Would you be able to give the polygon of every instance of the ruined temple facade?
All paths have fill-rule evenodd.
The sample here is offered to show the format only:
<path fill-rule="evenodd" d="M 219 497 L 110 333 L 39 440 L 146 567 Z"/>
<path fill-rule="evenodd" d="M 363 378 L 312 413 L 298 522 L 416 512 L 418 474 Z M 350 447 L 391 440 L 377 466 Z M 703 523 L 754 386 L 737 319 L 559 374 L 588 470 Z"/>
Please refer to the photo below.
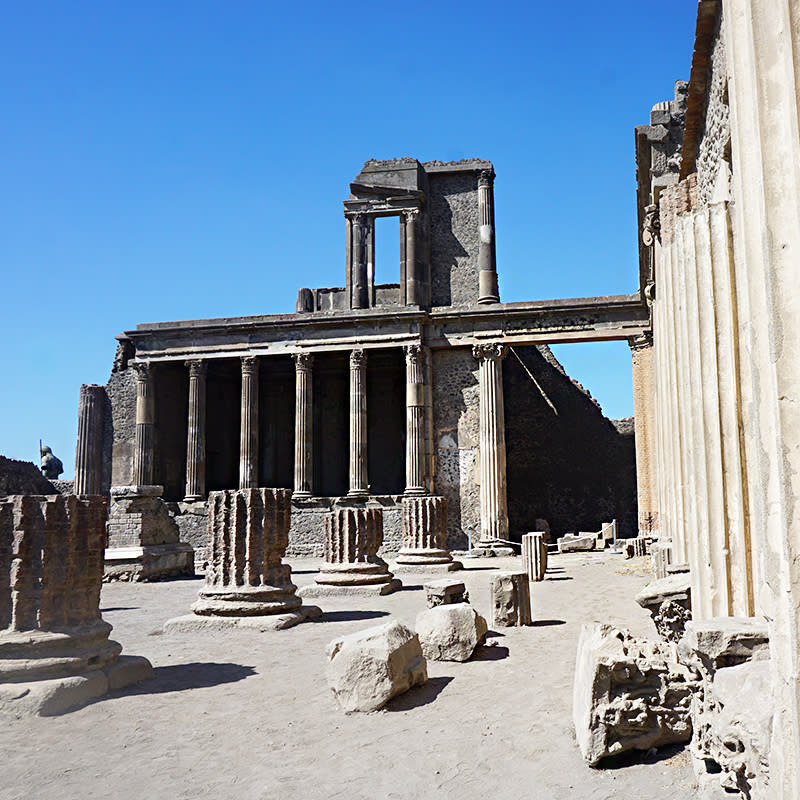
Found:
<path fill-rule="evenodd" d="M 400 159 L 365 162 L 345 201 L 346 278 L 344 287 L 300 289 L 294 314 L 144 324 L 122 334 L 106 394 L 103 487 L 160 485 L 185 540 L 202 549 L 205 535 L 205 500 L 210 490 L 271 486 L 294 490 L 289 554 L 320 555 L 324 515 L 335 504 L 366 503 L 384 508 L 385 548 L 400 548 L 400 497 L 436 493 L 448 501 L 448 547 L 490 546 L 534 529 L 536 518 L 547 518 L 555 532 L 598 528 L 603 520 L 618 518 L 623 534 L 636 535 L 636 478 L 632 431 L 617 428 L 583 389 L 568 377 L 545 345 L 550 342 L 622 339 L 635 342 L 649 330 L 649 313 L 642 295 L 521 303 L 500 303 L 494 239 L 494 170 L 491 162 L 474 159 L 447 163 Z M 376 220 L 384 216 L 398 218 L 400 253 L 397 284 L 375 284 Z"/>

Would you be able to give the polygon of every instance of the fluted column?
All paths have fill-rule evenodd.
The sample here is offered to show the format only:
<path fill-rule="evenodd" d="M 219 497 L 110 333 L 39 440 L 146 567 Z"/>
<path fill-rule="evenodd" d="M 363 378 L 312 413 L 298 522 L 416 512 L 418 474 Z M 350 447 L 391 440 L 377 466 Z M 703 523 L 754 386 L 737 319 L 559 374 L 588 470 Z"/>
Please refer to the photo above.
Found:
<path fill-rule="evenodd" d="M 368 238 L 369 228 L 367 218 L 361 213 L 351 218 L 352 260 L 351 308 L 368 308 L 367 266 L 368 254 Z"/>
<path fill-rule="evenodd" d="M 311 497 L 313 490 L 313 353 L 299 353 L 294 355 L 296 373 L 295 420 L 294 498 Z"/>
<path fill-rule="evenodd" d="M 425 398 L 424 365 L 425 351 L 420 344 L 405 346 L 406 368 L 406 418 L 407 425 L 406 434 L 406 495 L 417 495 L 428 494 L 425 482 Z"/>
<path fill-rule="evenodd" d="M 364 497 L 368 496 L 367 445 L 367 424 L 366 371 L 367 355 L 363 349 L 354 349 L 350 355 L 350 395 L 349 476 L 349 496 Z"/>
<path fill-rule="evenodd" d="M 187 437 L 186 480 L 186 502 L 205 500 L 206 453 L 205 440 L 206 406 L 206 383 L 207 365 L 205 361 L 197 360 L 190 360 L 185 362 L 189 370 L 188 432 Z"/>
<path fill-rule="evenodd" d="M 489 170 L 485 170 L 480 173 L 478 184 L 479 225 L 479 251 L 478 255 L 479 277 L 479 303 L 494 303 L 499 302 L 499 296 L 496 266 L 494 230 L 493 187 L 494 173 Z"/>
<path fill-rule="evenodd" d="M 104 387 L 97 385 L 81 385 L 79 400 L 78 431 L 76 451 L 74 491 L 76 495 L 99 495 L 102 491 L 102 456 L 105 392 Z"/>
<path fill-rule="evenodd" d="M 480 515 L 481 519 L 480 546 L 490 546 L 499 539 L 508 539 L 508 525 L 506 478 L 506 459 L 504 425 L 504 408 L 502 374 L 502 360 L 507 352 L 506 346 L 499 343 L 481 343 L 473 346 L 473 356 L 479 361 L 480 495 Z"/>
<path fill-rule="evenodd" d="M 423 289 L 419 274 L 417 244 L 417 221 L 419 217 L 419 211 L 415 209 L 403 211 L 404 218 L 406 271 L 406 304 L 411 305 L 423 305 L 422 289 Z"/>
<path fill-rule="evenodd" d="M 132 485 L 152 485 L 153 481 L 154 408 L 153 397 L 152 373 L 149 363 L 143 362 L 131 364 L 136 374 L 136 423 L 135 428 L 132 479 Z"/>
<path fill-rule="evenodd" d="M 239 484 L 240 489 L 257 487 L 258 482 L 258 383 L 259 363 L 256 357 L 248 356 L 241 359 L 241 410 Z"/>

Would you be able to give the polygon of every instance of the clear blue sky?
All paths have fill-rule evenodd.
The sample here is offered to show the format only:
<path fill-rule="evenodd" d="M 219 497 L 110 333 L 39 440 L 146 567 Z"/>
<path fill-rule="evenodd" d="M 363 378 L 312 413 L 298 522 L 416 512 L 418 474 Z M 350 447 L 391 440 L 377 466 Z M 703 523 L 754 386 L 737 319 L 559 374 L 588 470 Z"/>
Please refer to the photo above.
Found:
<path fill-rule="evenodd" d="M 106 382 L 115 350 L 114 335 L 141 322 L 293 311 L 297 287 L 344 284 L 343 198 L 365 159 L 412 155 L 422 160 L 479 157 L 494 161 L 498 267 L 503 301 L 634 292 L 637 277 L 633 127 L 647 122 L 651 105 L 672 96 L 674 79 L 688 79 L 697 0 L 530 2 L 283 3 L 194 0 L 126 3 L 7 0 L 0 10 L 0 51 L 2 55 L 0 150 L 0 454 L 36 461 L 39 437 L 52 446 L 72 477 L 79 385 Z M 632 414 L 630 355 L 626 344 L 559 346 L 557 353 L 571 375 L 586 386 L 612 418 Z"/>

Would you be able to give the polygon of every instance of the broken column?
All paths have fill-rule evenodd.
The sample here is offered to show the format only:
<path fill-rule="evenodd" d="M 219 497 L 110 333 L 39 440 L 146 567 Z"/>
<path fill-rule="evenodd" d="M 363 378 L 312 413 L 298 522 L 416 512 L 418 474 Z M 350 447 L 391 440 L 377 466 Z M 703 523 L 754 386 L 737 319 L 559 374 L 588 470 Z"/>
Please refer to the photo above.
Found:
<path fill-rule="evenodd" d="M 78 431 L 76 451 L 74 493 L 78 495 L 100 495 L 102 491 L 102 456 L 104 425 L 104 415 L 106 395 L 104 386 L 95 385 L 81 385 L 79 398 Z"/>
<path fill-rule="evenodd" d="M 398 571 L 449 572 L 459 570 L 462 566 L 461 562 L 454 561 L 446 545 L 446 534 L 447 526 L 445 497 L 436 496 L 423 496 L 421 497 L 403 497 L 402 502 L 402 527 L 403 545 L 396 559 Z"/>
<path fill-rule="evenodd" d="M 304 607 L 291 580 L 291 567 L 281 562 L 287 546 L 291 512 L 291 490 L 251 488 L 247 489 L 211 492 L 208 501 L 209 562 L 204 585 L 192 607 L 193 614 L 168 621 L 163 628 L 169 632 L 189 630 L 245 627 L 263 630 L 287 628 L 321 614 L 317 607 Z"/>
<path fill-rule="evenodd" d="M 325 562 L 316 578 L 316 583 L 302 588 L 299 594 L 305 597 L 344 594 L 388 594 L 401 588 L 401 582 L 393 576 L 384 560 L 376 554 L 383 542 L 383 516 L 381 508 L 355 507 L 338 507 L 325 516 Z"/>
<path fill-rule="evenodd" d="M 526 626 L 532 624 L 531 611 L 530 590 L 527 573 L 506 571 L 498 573 L 491 578 L 492 624 L 499 627 Z"/>
<path fill-rule="evenodd" d="M 522 535 L 522 555 L 523 565 L 528 575 L 530 581 L 537 582 L 544 580 L 547 564 L 547 546 L 544 540 L 544 534 L 541 532 L 535 532 Z"/>
<path fill-rule="evenodd" d="M 106 499 L 101 497 L 17 495 L 0 499 L 0 713 L 14 716 L 59 714 L 101 696 L 109 691 L 149 677 L 153 668 L 145 658 L 120 657 L 121 646 L 108 638 L 113 627 L 102 619 L 99 608 L 105 537 Z"/>

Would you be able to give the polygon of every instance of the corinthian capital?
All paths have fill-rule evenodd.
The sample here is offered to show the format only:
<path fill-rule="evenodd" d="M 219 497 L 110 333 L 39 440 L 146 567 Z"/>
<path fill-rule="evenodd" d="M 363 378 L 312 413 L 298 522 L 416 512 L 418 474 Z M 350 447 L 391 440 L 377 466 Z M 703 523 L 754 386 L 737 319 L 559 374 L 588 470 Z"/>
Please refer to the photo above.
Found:
<path fill-rule="evenodd" d="M 366 365 L 367 356 L 364 350 L 359 348 L 351 351 L 350 356 L 350 367 L 355 369 L 365 367 Z"/>
<path fill-rule="evenodd" d="M 502 360 L 506 356 L 508 348 L 504 344 L 496 342 L 480 342 L 473 345 L 472 351 L 473 357 L 479 360 L 484 359 Z"/>
<path fill-rule="evenodd" d="M 404 346 L 404 350 L 407 364 L 411 365 L 414 364 L 421 364 L 424 360 L 425 355 L 423 346 L 419 344 L 412 344 Z"/>

